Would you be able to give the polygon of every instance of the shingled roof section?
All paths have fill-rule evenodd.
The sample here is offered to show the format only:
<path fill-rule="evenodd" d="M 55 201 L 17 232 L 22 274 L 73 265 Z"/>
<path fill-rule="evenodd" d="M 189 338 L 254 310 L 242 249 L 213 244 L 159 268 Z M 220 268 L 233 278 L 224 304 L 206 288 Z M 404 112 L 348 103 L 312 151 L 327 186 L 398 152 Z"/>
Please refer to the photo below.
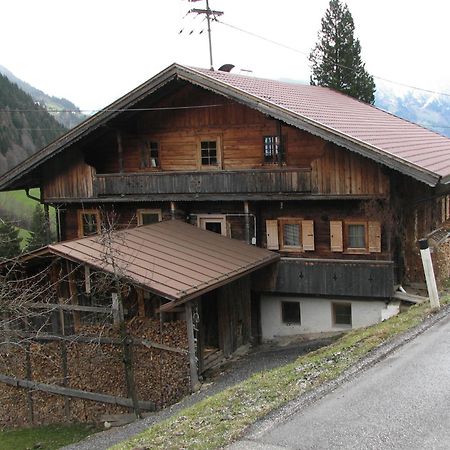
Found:
<path fill-rule="evenodd" d="M 264 79 L 224 72 L 192 68 L 203 75 L 226 84 L 282 108 L 361 144 L 370 146 L 383 152 L 387 157 L 392 156 L 443 177 L 450 176 L 450 139 L 444 136 L 338 92 L 328 88 Z"/>
<path fill-rule="evenodd" d="M 115 273 L 108 254 L 113 255 L 117 274 L 135 284 L 174 302 L 165 306 L 166 310 L 176 304 L 182 303 L 255 271 L 279 260 L 279 254 L 236 240 L 231 239 L 177 220 L 171 220 L 111 233 L 112 239 L 105 241 L 102 235 L 83 238 L 49 245 L 44 251 L 108 273 Z"/>

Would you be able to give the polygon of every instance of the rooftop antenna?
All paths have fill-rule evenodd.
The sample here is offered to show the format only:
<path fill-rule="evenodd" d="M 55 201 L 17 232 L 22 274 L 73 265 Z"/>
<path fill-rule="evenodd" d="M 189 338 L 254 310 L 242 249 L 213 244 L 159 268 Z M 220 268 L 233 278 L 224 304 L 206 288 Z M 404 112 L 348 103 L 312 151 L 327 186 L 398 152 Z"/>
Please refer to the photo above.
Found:
<path fill-rule="evenodd" d="M 207 19 L 207 25 L 209 45 L 210 65 L 210 70 L 214 70 L 213 63 L 212 47 L 211 32 L 211 20 L 218 16 L 225 14 L 221 11 L 211 10 L 209 6 L 209 0 L 206 0 L 206 9 L 202 9 L 194 8 L 189 11 L 189 13 L 205 14 Z M 202 1 L 200 0 L 189 0 L 192 2 Z"/>

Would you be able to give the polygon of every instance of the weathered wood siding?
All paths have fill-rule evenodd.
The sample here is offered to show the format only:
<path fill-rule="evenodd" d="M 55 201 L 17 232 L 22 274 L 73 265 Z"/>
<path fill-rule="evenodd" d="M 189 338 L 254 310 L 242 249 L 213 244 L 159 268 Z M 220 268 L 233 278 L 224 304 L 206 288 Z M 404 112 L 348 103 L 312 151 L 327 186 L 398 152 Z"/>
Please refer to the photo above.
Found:
<path fill-rule="evenodd" d="M 333 261 L 329 260 L 297 259 L 284 259 L 279 262 L 276 287 L 273 291 L 279 293 L 332 296 L 349 296 L 390 298 L 393 294 L 394 278 L 394 264 L 390 262 L 373 261 L 367 262 Z"/>
<path fill-rule="evenodd" d="M 311 170 L 311 192 L 319 194 L 387 196 L 389 192 L 389 181 L 380 165 L 304 131 L 279 123 L 275 120 L 247 107 L 220 96 L 192 86 L 186 86 L 153 106 L 162 108 L 185 107 L 187 108 L 140 112 L 117 128 L 121 136 L 123 152 L 123 171 L 130 177 L 124 182 L 132 186 L 151 187 L 152 181 L 145 181 L 135 173 L 155 174 L 159 172 L 226 171 L 249 169 L 270 169 L 273 165 L 264 163 L 263 152 L 263 136 L 276 136 L 280 131 L 284 142 L 285 162 L 281 167 L 274 165 L 277 169 L 294 168 Z M 117 139 L 112 131 L 97 142 L 90 144 L 89 160 L 96 168 L 102 188 L 108 182 L 101 176 L 119 172 Z M 201 140 L 217 140 L 219 162 L 217 166 L 202 167 L 200 163 L 200 144 Z M 158 142 L 160 167 L 156 168 L 143 168 L 141 162 L 142 147 L 145 141 Z M 167 194 L 178 179 L 176 174 L 168 174 L 162 183 L 168 187 L 160 190 L 162 194 Z M 113 181 L 120 184 L 122 179 L 117 178 Z M 114 191 L 109 183 L 107 191 Z M 217 186 L 221 189 L 225 181 Z M 194 106 L 209 106 L 200 108 Z"/>
<path fill-rule="evenodd" d="M 398 282 L 403 283 L 416 282 L 425 283 L 424 273 L 418 245 L 418 240 L 426 237 L 433 231 L 445 225 L 448 229 L 448 221 L 450 217 L 450 204 L 445 195 L 437 196 L 430 187 L 403 175 L 392 176 L 391 182 L 393 186 L 391 202 L 397 214 L 397 225 L 394 238 L 397 243 L 395 251 L 398 264 Z M 444 283 L 448 273 L 445 269 L 441 272 L 439 260 L 443 256 L 438 256 L 439 251 L 435 251 L 432 256 L 438 284 Z"/>
<path fill-rule="evenodd" d="M 93 167 L 85 163 L 82 153 L 76 149 L 72 151 L 68 152 L 59 155 L 50 161 L 44 166 L 41 189 L 42 189 L 42 195 L 44 199 L 56 199 L 89 198 L 93 196 L 93 178 L 95 171 Z"/>
<path fill-rule="evenodd" d="M 267 202 L 253 203 L 258 212 L 258 245 L 267 248 L 266 233 L 266 221 L 286 218 L 309 220 L 313 220 L 314 242 L 314 251 L 305 251 L 296 253 L 292 250 L 288 252 L 280 250 L 281 255 L 287 256 L 312 258 L 317 257 L 332 259 L 348 259 L 391 260 L 391 254 L 390 235 L 383 222 L 383 218 L 369 217 L 366 208 L 367 202 L 355 200 L 341 201 L 313 201 L 301 201 Z M 342 251 L 331 251 L 330 224 L 334 221 L 366 221 L 378 219 L 381 223 L 381 252 L 376 253 L 358 254 Z M 381 203 L 381 209 L 388 206 L 384 203 Z"/>
<path fill-rule="evenodd" d="M 228 356 L 238 348 L 243 345 L 249 343 L 251 338 L 251 288 L 250 277 L 247 276 L 221 287 L 218 291 L 218 297 L 219 337 L 220 347 L 224 354 L 224 356 Z"/>
<path fill-rule="evenodd" d="M 326 144 L 322 156 L 314 160 L 311 164 L 311 182 L 313 193 L 329 194 L 354 195 L 372 194 L 386 197 L 389 193 L 389 181 L 387 176 L 381 166 L 365 158 L 331 144 Z"/>

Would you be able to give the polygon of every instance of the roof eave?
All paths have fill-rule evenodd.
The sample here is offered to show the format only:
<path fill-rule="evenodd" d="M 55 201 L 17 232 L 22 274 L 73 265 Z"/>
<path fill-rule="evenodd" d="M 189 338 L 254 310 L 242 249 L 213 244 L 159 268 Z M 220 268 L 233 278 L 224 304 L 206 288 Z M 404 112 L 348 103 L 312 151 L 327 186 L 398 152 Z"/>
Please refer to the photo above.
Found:
<path fill-rule="evenodd" d="M 117 116 L 125 109 L 140 101 L 176 76 L 178 65 L 174 63 L 153 77 L 130 92 L 126 94 L 99 112 L 72 129 L 56 140 L 40 150 L 29 158 L 18 165 L 0 177 L 0 190 L 7 190 L 13 181 L 19 185 L 17 177 L 21 177 L 27 174 L 44 162 L 53 157 L 75 142 L 94 130 L 98 128 Z"/>

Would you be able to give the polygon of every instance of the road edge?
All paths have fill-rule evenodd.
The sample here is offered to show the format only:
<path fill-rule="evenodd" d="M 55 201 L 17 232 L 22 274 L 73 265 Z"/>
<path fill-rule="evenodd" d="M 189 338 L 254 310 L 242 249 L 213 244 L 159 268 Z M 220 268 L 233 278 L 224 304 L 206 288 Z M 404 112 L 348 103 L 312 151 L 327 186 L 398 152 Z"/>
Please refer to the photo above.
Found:
<path fill-rule="evenodd" d="M 385 342 L 370 352 L 336 378 L 324 383 L 317 387 L 300 395 L 297 399 L 291 401 L 277 410 L 273 411 L 263 418 L 251 425 L 238 440 L 224 448 L 233 448 L 233 444 L 240 440 L 253 441 L 257 439 L 293 415 L 300 412 L 307 407 L 313 404 L 345 383 L 351 381 L 364 372 L 386 358 L 397 350 L 413 340 L 420 335 L 445 318 L 449 316 L 450 310 L 450 305 L 445 305 L 437 312 L 431 314 L 418 325 L 403 333 Z"/>

